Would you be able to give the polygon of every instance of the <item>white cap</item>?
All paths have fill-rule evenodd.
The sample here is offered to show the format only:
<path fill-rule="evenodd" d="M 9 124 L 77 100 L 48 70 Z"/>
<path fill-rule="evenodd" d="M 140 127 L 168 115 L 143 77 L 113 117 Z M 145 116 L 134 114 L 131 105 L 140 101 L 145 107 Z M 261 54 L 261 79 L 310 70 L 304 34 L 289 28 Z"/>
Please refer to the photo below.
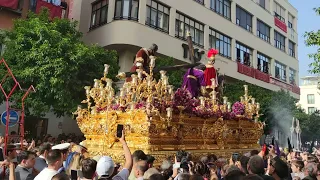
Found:
<path fill-rule="evenodd" d="M 108 177 L 112 176 L 112 175 L 114 171 L 115 166 L 113 161 L 111 157 L 107 156 L 104 156 L 100 158 L 97 164 L 97 166 L 96 171 L 99 177 L 104 176 L 104 177 Z"/>
<path fill-rule="evenodd" d="M 52 147 L 52 150 L 57 150 L 55 149 L 60 150 L 64 150 L 69 148 L 70 147 L 70 143 L 62 143 L 64 144 L 59 144 Z"/>

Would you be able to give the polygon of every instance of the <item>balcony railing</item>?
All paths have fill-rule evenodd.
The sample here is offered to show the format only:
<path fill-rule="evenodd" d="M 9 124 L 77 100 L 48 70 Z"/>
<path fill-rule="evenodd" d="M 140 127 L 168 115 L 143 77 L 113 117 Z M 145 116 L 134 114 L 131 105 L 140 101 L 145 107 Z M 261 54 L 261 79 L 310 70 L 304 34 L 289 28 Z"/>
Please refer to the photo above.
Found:
<path fill-rule="evenodd" d="M 270 81 L 270 75 L 260 71 L 256 69 L 255 70 L 255 78 L 261 81 L 263 81 L 267 83 L 271 82 Z"/>

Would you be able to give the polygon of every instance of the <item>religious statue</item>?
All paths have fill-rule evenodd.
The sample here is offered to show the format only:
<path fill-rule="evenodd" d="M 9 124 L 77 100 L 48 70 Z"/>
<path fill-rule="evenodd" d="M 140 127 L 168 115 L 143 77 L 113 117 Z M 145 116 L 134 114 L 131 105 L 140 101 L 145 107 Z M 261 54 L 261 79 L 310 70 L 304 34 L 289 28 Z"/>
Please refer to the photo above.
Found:
<path fill-rule="evenodd" d="M 199 65 L 193 68 L 189 68 L 184 76 L 182 87 L 182 88 L 186 88 L 192 95 L 192 97 L 198 97 L 203 89 L 204 87 L 205 89 L 206 83 L 204 77 L 204 71 L 206 67 L 202 64 Z"/>
<path fill-rule="evenodd" d="M 212 79 L 214 79 L 215 87 L 219 86 L 218 85 L 218 79 L 217 72 L 214 66 L 215 61 L 215 57 L 218 53 L 218 50 L 214 49 L 210 49 L 207 54 L 207 56 L 209 59 L 208 63 L 206 64 L 206 68 L 204 72 L 204 76 L 207 88 L 211 88 L 212 86 Z"/>
<path fill-rule="evenodd" d="M 158 46 L 156 44 L 152 44 L 150 48 L 149 49 L 145 48 L 141 48 L 136 54 L 135 60 L 133 66 L 130 71 L 132 72 L 136 72 L 137 69 L 142 68 L 145 70 L 149 70 L 150 56 L 154 56 L 158 49 Z"/>

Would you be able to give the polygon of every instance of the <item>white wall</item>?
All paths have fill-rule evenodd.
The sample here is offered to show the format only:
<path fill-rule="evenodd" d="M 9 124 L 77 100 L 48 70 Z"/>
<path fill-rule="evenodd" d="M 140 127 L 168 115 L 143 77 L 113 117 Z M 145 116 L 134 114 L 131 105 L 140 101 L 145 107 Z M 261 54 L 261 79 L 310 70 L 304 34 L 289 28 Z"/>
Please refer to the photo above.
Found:
<path fill-rule="evenodd" d="M 299 105 L 304 109 L 307 114 L 308 112 L 308 108 L 310 107 L 314 107 L 318 110 L 320 110 L 320 92 L 317 86 L 318 85 L 307 85 L 303 86 L 300 86 L 300 89 L 301 91 Z M 308 104 L 307 97 L 308 94 L 314 94 L 315 99 L 315 103 L 313 104 Z"/>

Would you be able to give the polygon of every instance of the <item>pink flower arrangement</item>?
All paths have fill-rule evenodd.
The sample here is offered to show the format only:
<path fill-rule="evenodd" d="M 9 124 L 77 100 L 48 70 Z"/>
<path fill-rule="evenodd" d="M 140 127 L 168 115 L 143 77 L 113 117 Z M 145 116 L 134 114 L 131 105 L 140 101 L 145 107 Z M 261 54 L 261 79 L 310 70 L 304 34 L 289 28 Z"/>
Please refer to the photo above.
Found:
<path fill-rule="evenodd" d="M 232 112 L 236 115 L 243 115 L 245 111 L 245 107 L 244 104 L 240 103 L 242 102 L 237 101 L 237 102 L 233 104 L 232 108 Z"/>

